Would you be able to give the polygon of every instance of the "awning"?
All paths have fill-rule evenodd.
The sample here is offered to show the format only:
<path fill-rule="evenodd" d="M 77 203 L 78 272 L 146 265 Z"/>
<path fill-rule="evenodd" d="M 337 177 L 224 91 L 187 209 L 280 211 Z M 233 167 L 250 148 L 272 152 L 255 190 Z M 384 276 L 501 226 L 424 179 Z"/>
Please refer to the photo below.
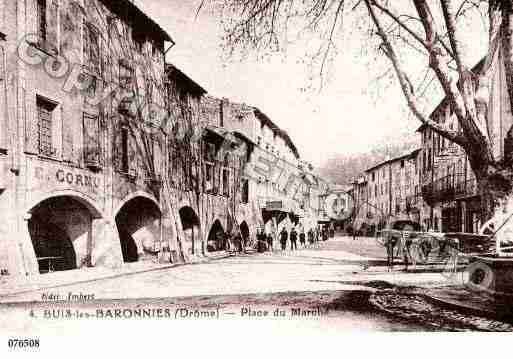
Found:
<path fill-rule="evenodd" d="M 323 217 L 318 218 L 317 223 L 323 224 L 326 223 L 331 223 L 331 219 L 330 218 L 326 216 L 321 216 Z"/>
<path fill-rule="evenodd" d="M 232 133 L 224 128 L 209 125 L 205 127 L 205 136 L 209 136 L 217 142 L 222 142 L 226 140 L 227 140 L 235 144 L 237 143 Z"/>

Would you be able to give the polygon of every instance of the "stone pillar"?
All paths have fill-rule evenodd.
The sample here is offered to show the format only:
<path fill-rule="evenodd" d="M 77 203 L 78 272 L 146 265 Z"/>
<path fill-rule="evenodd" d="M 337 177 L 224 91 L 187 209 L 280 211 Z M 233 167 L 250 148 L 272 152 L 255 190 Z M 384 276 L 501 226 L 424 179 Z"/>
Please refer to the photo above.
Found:
<path fill-rule="evenodd" d="M 102 218 L 97 218 L 92 220 L 92 245 L 91 262 L 92 266 L 101 266 L 114 269 L 120 267 L 123 263 L 123 259 L 118 232 L 114 224 Z"/>
<path fill-rule="evenodd" d="M 174 262 L 178 261 L 179 253 L 179 249 L 177 241 L 177 233 L 176 226 L 173 220 L 168 216 L 164 216 L 166 217 L 162 217 L 161 223 L 162 229 L 162 235 L 161 242 L 162 246 L 161 250 L 164 256 L 161 258 L 162 262 Z M 166 251 L 162 250 L 167 247 Z"/>
<path fill-rule="evenodd" d="M 461 201 L 461 213 L 462 217 L 461 222 L 462 225 L 461 232 L 465 232 L 465 231 L 467 224 L 467 218 L 466 214 L 467 210 L 466 201 Z"/>
<path fill-rule="evenodd" d="M 16 253 L 15 258 L 19 261 L 17 274 L 30 275 L 39 274 L 39 266 L 29 230 L 28 222 L 31 217 L 31 214 L 26 214 L 23 218 L 20 227 L 19 234 L 16 239 L 10 240 L 10 251 L 12 254 Z"/>

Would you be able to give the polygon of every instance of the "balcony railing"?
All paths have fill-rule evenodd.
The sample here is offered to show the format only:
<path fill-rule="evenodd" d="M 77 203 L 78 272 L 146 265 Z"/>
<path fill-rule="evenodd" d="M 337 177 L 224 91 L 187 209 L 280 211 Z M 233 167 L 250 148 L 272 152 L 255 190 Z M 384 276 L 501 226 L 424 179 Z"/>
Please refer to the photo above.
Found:
<path fill-rule="evenodd" d="M 429 204 L 437 202 L 446 202 L 465 197 L 473 196 L 477 194 L 477 189 L 476 180 L 472 178 L 465 178 L 465 174 L 455 174 L 453 175 L 449 175 L 436 180 L 431 183 L 426 184 L 422 186 L 422 195 L 425 201 Z"/>

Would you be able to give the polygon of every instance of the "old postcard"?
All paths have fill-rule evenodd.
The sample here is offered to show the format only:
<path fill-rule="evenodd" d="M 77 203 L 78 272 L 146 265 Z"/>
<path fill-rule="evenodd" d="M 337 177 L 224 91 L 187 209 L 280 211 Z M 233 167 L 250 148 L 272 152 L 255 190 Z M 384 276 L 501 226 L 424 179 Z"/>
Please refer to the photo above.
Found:
<path fill-rule="evenodd" d="M 285 342 L 299 352 L 298 346 L 335 337 L 340 345 L 379 350 L 389 342 L 369 347 L 366 334 L 377 332 L 513 332 L 513 1 L 507 0 L 329 0 L 0 0 L 0 348 L 10 355 L 60 348 L 59 337 L 72 348 L 93 342 L 95 350 L 124 348 L 128 355 L 147 354 L 144 343 L 159 353 L 174 353 L 168 341 L 193 353 L 218 347 L 247 357 L 247 344 L 259 349 L 272 342 Z"/>

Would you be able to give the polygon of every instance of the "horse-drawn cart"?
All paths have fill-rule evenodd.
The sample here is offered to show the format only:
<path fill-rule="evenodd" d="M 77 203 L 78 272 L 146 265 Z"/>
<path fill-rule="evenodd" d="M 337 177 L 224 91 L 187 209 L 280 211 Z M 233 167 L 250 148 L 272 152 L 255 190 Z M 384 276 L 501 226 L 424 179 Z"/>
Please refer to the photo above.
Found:
<path fill-rule="evenodd" d="M 395 259 L 402 260 L 407 271 L 409 263 L 415 267 L 419 264 L 426 265 L 450 265 L 454 272 L 457 268 L 458 264 L 466 264 L 471 256 L 489 252 L 491 244 L 491 236 L 486 235 L 463 233 L 448 233 L 416 231 L 412 230 L 386 229 L 379 232 L 377 239 L 379 244 L 385 248 L 387 255 L 387 263 L 390 270 L 392 269 Z"/>

